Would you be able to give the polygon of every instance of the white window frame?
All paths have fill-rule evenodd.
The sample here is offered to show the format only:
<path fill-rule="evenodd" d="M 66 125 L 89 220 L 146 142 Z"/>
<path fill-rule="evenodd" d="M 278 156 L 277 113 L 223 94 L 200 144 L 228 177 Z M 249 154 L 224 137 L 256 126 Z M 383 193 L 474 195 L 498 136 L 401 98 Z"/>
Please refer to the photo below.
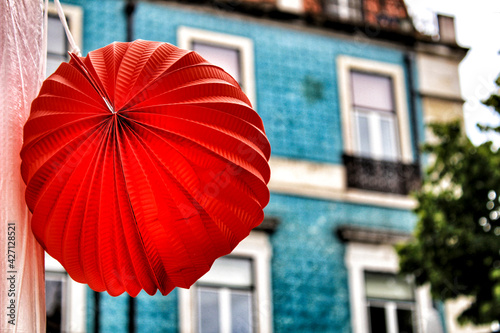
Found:
<path fill-rule="evenodd" d="M 398 141 L 401 152 L 401 162 L 406 163 L 412 163 L 414 159 L 412 150 L 409 117 L 404 76 L 404 72 L 401 66 L 375 61 L 345 56 L 338 56 L 337 61 L 338 80 L 343 139 L 344 143 L 344 149 L 347 154 L 356 155 L 355 131 L 354 129 L 352 91 L 351 70 L 376 75 L 388 76 L 392 79 L 396 118 L 398 127 L 396 132 L 399 136 Z"/>
<path fill-rule="evenodd" d="M 417 323 L 416 318 L 416 303 L 415 299 L 408 301 L 402 301 L 390 299 L 386 299 L 382 300 L 372 300 L 371 302 L 380 305 L 373 307 L 383 308 L 384 310 L 386 324 L 388 329 L 390 333 L 398 333 L 398 325 L 397 310 L 400 309 L 411 310 L 413 313 L 413 328 Z M 375 272 L 369 271 L 364 271 L 365 280 L 367 272 L 374 273 L 382 273 L 379 271 Z M 367 313 L 370 302 L 371 301 L 367 301 Z M 390 276 L 394 276 L 390 272 Z M 369 297 L 365 297 L 365 300 Z M 366 287 L 366 281 L 365 282 Z M 366 320 L 369 321 L 369 319 Z"/>
<path fill-rule="evenodd" d="M 351 313 L 352 333 L 363 333 L 370 332 L 368 319 L 365 286 L 365 279 L 364 272 L 366 271 L 396 274 L 399 269 L 399 259 L 392 245 L 384 244 L 369 244 L 354 242 L 348 242 L 345 257 L 345 263 L 348 270 Z M 415 333 L 434 333 L 427 330 L 428 325 L 427 321 L 432 320 L 435 316 L 435 310 L 432 305 L 432 300 L 430 294 L 430 290 L 428 286 L 422 286 L 415 289 L 415 310 L 416 322 Z"/>
<path fill-rule="evenodd" d="M 211 283 L 207 284 L 200 279 L 200 284 L 196 286 L 196 290 L 208 289 L 212 292 L 217 293 L 218 297 L 219 315 L 218 322 L 220 326 L 220 333 L 230 333 L 234 331 L 232 327 L 232 320 L 233 320 L 231 304 L 231 296 L 238 293 L 247 294 L 249 293 L 251 297 L 250 320 L 251 321 L 250 332 L 253 332 L 253 327 L 255 326 L 253 312 L 254 312 L 253 305 L 254 301 L 253 278 L 253 263 L 251 258 L 243 257 L 238 256 L 238 257 L 231 256 L 232 259 L 239 259 L 249 261 L 252 267 L 248 273 L 250 273 L 251 289 L 238 290 L 224 285 L 211 285 Z M 196 317 L 198 318 L 197 325 L 198 329 L 202 320 L 199 307 L 197 307 L 197 313 Z M 199 301 L 200 294 L 197 292 L 198 296 L 197 300 Z"/>
<path fill-rule="evenodd" d="M 251 259 L 253 263 L 254 275 L 254 313 L 255 323 L 254 332 L 263 333 L 273 333 L 272 322 L 271 278 L 270 267 L 270 262 L 272 254 L 272 250 L 268 234 L 262 231 L 252 231 L 249 236 L 245 239 L 235 248 L 231 254 L 232 258 L 240 256 Z M 197 302 L 197 289 L 196 284 L 189 289 L 178 288 L 179 295 L 180 333 L 191 333 L 196 332 L 197 322 L 196 314 Z"/>
<path fill-rule="evenodd" d="M 241 82 L 245 92 L 255 109 L 257 104 L 256 101 L 255 78 L 254 65 L 254 50 L 253 41 L 249 38 L 227 34 L 220 33 L 183 26 L 178 28 L 177 35 L 177 43 L 180 48 L 188 49 L 192 49 L 193 42 L 198 42 L 227 48 L 238 49 L 240 56 L 240 60 Z"/>
<path fill-rule="evenodd" d="M 86 332 L 86 322 L 87 290 L 87 285 L 73 281 L 66 272 L 61 264 L 55 259 L 46 253 L 45 254 L 45 271 L 47 275 L 56 274 L 63 279 L 63 310 L 62 308 L 63 314 L 61 325 L 63 332 L 80 333 Z"/>

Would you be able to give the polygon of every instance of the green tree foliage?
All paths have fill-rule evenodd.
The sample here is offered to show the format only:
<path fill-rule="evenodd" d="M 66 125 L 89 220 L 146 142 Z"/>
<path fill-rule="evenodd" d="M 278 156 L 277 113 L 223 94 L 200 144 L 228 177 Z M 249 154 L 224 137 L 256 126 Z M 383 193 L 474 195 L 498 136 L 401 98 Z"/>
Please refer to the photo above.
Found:
<path fill-rule="evenodd" d="M 496 94 L 491 94 L 488 99 L 487 99 L 482 103 L 489 107 L 495 112 L 500 115 L 500 95 Z M 478 127 L 484 131 L 494 131 L 498 133 L 500 133 L 500 126 L 490 126 L 478 125 Z M 495 82 L 498 88 L 499 86 L 500 88 L 500 75 L 496 80 Z"/>
<path fill-rule="evenodd" d="M 448 124 L 435 124 L 430 126 L 437 139 L 435 143 L 425 145 L 423 151 L 429 155 L 430 165 L 425 174 L 421 190 L 415 194 L 419 206 L 415 209 L 418 219 L 413 240 L 408 243 L 397 247 L 402 272 L 414 274 L 417 285 L 430 283 L 432 296 L 436 299 L 449 300 L 461 295 L 471 296 L 472 304 L 457 318 L 460 323 L 484 324 L 500 319 L 500 151 L 494 151 L 490 142 L 475 147 L 465 135 L 460 124 L 457 122 Z M 500 107 L 500 97 L 491 102 Z"/>

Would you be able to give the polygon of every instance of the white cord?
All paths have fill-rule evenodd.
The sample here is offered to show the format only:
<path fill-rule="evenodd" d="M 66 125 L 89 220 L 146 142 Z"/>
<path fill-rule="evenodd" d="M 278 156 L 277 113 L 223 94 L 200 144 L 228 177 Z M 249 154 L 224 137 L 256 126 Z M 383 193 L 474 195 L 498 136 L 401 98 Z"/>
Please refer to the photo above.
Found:
<path fill-rule="evenodd" d="M 81 56 L 81 52 L 79 47 L 77 46 L 69 29 L 64 12 L 59 0 L 54 0 L 58 14 L 58 15 L 63 26 L 65 30 L 69 43 L 71 47 L 71 52 L 76 54 L 77 56 Z"/>

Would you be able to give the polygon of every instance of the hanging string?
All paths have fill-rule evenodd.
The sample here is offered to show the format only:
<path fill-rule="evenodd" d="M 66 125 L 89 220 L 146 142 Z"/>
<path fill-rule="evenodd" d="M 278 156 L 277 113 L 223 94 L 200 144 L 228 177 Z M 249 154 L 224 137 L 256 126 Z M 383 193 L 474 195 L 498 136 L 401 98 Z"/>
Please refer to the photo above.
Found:
<path fill-rule="evenodd" d="M 81 57 L 81 53 L 80 49 L 76 44 L 71 33 L 67 24 L 67 21 L 63 9 L 59 0 L 54 0 L 58 14 L 58 15 L 63 26 L 68 40 L 71 47 L 70 55 L 73 60 L 77 63 L 82 72 L 87 78 L 91 84 L 103 99 L 109 110 L 114 114 L 117 114 L 112 105 L 109 101 L 109 98 L 104 90 L 102 90 L 89 72 L 85 65 L 78 57 Z"/>
<path fill-rule="evenodd" d="M 58 14 L 58 15 L 63 26 L 68 40 L 71 47 L 71 51 L 69 52 L 76 54 L 77 56 L 81 56 L 81 52 L 79 47 L 76 44 L 71 33 L 67 24 L 67 21 L 62 7 L 59 0 L 54 0 Z"/>

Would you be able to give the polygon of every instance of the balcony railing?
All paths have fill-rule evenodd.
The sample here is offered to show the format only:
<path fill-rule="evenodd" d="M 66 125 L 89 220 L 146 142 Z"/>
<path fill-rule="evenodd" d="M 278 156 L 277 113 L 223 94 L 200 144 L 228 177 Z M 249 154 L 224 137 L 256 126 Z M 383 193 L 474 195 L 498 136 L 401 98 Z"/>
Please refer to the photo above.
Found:
<path fill-rule="evenodd" d="M 406 195 L 419 188 L 421 182 L 420 169 L 417 164 L 407 164 L 400 162 L 386 161 L 348 155 L 344 153 L 343 158 L 347 173 L 347 184 L 349 188 L 354 188 L 366 190 Z"/>

